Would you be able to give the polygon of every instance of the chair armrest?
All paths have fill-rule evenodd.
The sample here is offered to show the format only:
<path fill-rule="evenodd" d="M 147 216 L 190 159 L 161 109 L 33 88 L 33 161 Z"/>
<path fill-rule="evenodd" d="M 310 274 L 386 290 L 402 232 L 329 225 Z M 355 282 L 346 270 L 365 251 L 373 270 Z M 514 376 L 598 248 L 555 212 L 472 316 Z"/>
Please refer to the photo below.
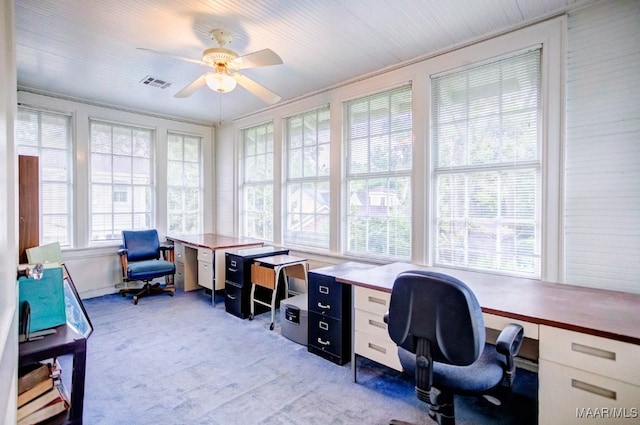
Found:
<path fill-rule="evenodd" d="M 120 250 L 119 248 L 117 252 L 119 256 L 126 256 L 128 254 L 128 250 L 124 248 L 121 248 Z"/>
<path fill-rule="evenodd" d="M 510 323 L 501 331 L 497 339 L 496 348 L 498 352 L 507 356 L 514 356 L 518 353 L 524 339 L 523 332 L 523 328 L 521 325 Z"/>
<path fill-rule="evenodd" d="M 124 282 L 128 282 L 128 250 L 124 248 L 120 248 L 117 252 L 119 256 L 122 274 L 122 277 Z"/>
<path fill-rule="evenodd" d="M 505 355 L 506 359 L 506 363 L 505 374 L 509 388 L 512 388 L 516 370 L 514 360 L 514 356 L 516 356 L 520 349 L 524 339 L 524 331 L 521 325 L 510 323 L 500 332 L 496 342 L 496 350 L 501 354 Z"/>
<path fill-rule="evenodd" d="M 160 246 L 160 250 L 162 254 L 163 259 L 167 261 L 174 262 L 174 246 L 173 244 L 161 243 Z"/>
<path fill-rule="evenodd" d="M 387 324 L 388 324 L 389 317 L 389 313 L 388 311 L 384 314 L 383 319 L 384 323 Z"/>

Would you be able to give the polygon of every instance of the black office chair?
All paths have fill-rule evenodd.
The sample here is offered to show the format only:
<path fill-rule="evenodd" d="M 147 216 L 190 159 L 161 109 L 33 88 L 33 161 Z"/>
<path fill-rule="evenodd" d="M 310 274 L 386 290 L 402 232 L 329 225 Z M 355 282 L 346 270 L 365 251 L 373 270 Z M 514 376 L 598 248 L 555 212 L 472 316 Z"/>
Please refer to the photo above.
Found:
<path fill-rule="evenodd" d="M 430 417 L 442 425 L 455 425 L 454 394 L 469 395 L 488 395 L 490 390 L 498 389 L 503 382 L 510 389 L 515 376 L 514 356 L 518 353 L 523 340 L 523 328 L 516 324 L 510 324 L 502 330 L 495 345 L 485 344 L 485 329 L 480 305 L 470 288 L 454 277 L 439 273 L 424 271 L 409 271 L 399 274 L 394 283 L 388 312 L 385 316 L 390 337 L 398 345 L 400 361 L 405 371 L 415 373 L 416 391 L 417 397 L 428 404 Z M 390 424 L 402 424 L 406 422 L 393 420 Z"/>
<path fill-rule="evenodd" d="M 124 288 L 119 291 L 124 298 L 128 293 L 134 293 L 133 300 L 136 305 L 139 298 L 144 296 L 161 293 L 168 293 L 173 296 L 175 289 L 173 282 L 173 276 L 176 270 L 173 253 L 173 245 L 160 244 L 157 231 L 153 229 L 136 231 L 122 231 L 123 247 L 118 252 L 121 264 L 124 282 L 140 281 L 144 282 L 143 288 Z M 165 285 L 161 287 L 160 283 L 151 284 L 152 280 L 159 277 L 165 277 Z"/>

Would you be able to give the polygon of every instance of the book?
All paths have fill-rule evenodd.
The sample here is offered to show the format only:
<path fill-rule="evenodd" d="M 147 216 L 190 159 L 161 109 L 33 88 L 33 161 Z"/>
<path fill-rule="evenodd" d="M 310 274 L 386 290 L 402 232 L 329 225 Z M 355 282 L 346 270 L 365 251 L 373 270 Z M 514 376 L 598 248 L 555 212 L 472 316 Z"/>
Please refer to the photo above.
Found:
<path fill-rule="evenodd" d="M 38 397 L 18 408 L 17 413 L 17 419 L 18 421 L 44 407 L 61 396 L 61 393 L 58 386 L 54 386 L 54 387 Z"/>
<path fill-rule="evenodd" d="M 69 405 L 66 399 L 62 393 L 58 391 L 58 396 L 43 407 L 17 421 L 17 425 L 34 425 L 53 417 L 69 409 Z"/>
<path fill-rule="evenodd" d="M 18 394 L 21 394 L 28 390 L 29 390 L 41 382 L 47 379 L 51 374 L 51 367 L 47 364 L 35 363 L 24 367 L 19 371 L 18 384 Z"/>
<path fill-rule="evenodd" d="M 18 407 L 20 407 L 46 392 L 53 387 L 53 379 L 48 375 L 47 378 L 34 386 L 30 389 L 18 395 Z"/>

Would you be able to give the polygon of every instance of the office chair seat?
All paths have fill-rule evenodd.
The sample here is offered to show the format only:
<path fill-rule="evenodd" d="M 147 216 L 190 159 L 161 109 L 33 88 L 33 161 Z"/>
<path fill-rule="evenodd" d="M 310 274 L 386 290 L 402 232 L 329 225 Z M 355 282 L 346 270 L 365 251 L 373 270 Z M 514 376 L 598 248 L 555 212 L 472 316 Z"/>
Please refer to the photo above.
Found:
<path fill-rule="evenodd" d="M 504 356 L 498 353 L 495 346 L 490 344 L 485 344 L 485 347 L 480 357 L 472 364 L 468 366 L 457 366 L 434 362 L 433 365 L 433 380 L 438 383 L 438 388 L 442 390 L 455 390 L 455 393 L 462 395 L 484 393 L 498 386 L 504 378 L 504 369 L 506 366 L 503 360 Z M 405 372 L 415 377 L 415 354 L 400 347 L 398 353 L 401 364 Z"/>
<path fill-rule="evenodd" d="M 162 260 L 146 260 L 144 261 L 140 261 L 128 264 L 128 275 L 130 280 L 140 280 L 142 281 L 175 273 L 175 266 L 173 262 Z"/>

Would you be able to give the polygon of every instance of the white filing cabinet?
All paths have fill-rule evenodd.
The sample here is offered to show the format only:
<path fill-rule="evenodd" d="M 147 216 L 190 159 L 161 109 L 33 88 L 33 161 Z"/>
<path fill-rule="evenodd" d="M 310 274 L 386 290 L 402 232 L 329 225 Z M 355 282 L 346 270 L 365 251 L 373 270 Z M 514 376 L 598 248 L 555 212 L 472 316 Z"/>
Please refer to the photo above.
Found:
<path fill-rule="evenodd" d="M 539 381 L 539 425 L 556 424 L 640 424 L 640 368 L 638 364 L 640 357 L 640 346 L 578 332 L 541 325 L 540 330 Z"/>
<path fill-rule="evenodd" d="M 388 335 L 387 326 L 383 318 L 389 307 L 390 293 L 356 286 L 353 293 L 354 313 L 354 350 L 355 354 L 365 357 L 399 371 L 403 370 L 397 353 L 397 346 Z"/>

